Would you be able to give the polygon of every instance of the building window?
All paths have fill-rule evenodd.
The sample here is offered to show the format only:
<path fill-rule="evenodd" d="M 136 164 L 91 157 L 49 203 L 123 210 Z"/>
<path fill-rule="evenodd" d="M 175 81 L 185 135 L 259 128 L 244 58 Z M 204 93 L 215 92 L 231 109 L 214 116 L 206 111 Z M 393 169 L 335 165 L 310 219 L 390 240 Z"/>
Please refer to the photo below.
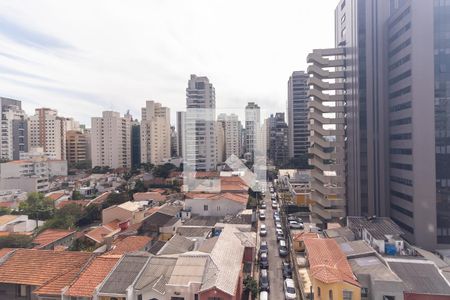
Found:
<path fill-rule="evenodd" d="M 329 300 L 333 300 L 333 291 L 331 290 L 329 290 Z"/>
<path fill-rule="evenodd" d="M 395 300 L 395 296 L 390 296 L 384 295 L 383 298 L 383 300 Z"/>
<path fill-rule="evenodd" d="M 361 290 L 361 297 L 368 297 L 369 292 L 368 288 L 362 287 Z"/>
<path fill-rule="evenodd" d="M 204 211 L 208 211 L 208 205 L 204 205 Z"/>
<path fill-rule="evenodd" d="M 319 297 L 321 296 L 321 290 L 319 286 L 317 289 L 318 298 Z"/>
<path fill-rule="evenodd" d="M 352 291 L 343 291 L 343 300 L 352 300 Z"/>
<path fill-rule="evenodd" d="M 20 297 L 26 297 L 28 296 L 27 291 L 27 286 L 25 285 L 17 285 L 17 296 Z"/>

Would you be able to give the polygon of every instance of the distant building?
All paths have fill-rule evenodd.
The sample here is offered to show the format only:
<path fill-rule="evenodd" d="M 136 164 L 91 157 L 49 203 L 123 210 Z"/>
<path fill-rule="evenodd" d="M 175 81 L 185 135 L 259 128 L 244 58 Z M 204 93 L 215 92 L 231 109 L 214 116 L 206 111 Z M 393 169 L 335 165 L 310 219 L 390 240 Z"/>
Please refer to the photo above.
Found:
<path fill-rule="evenodd" d="M 1 130 L 2 142 L 0 146 L 0 159 L 11 160 L 16 160 L 20 158 L 20 153 L 28 151 L 28 124 L 26 115 L 21 106 L 21 101 L 0 97 L 0 112 Z"/>
<path fill-rule="evenodd" d="M 80 131 L 71 130 L 66 132 L 66 138 L 67 160 L 70 165 L 82 162 L 88 161 L 88 151 L 89 153 L 88 144 L 88 136 L 84 133 Z"/>
<path fill-rule="evenodd" d="M 146 107 L 142 108 L 141 133 L 141 163 L 151 163 L 156 165 L 161 164 L 171 158 L 171 154 L 170 149 L 171 145 L 170 116 L 170 109 L 161 105 L 161 104 L 154 101 L 146 101 Z"/>
<path fill-rule="evenodd" d="M 186 112 L 182 111 L 178 111 L 176 115 L 177 119 L 176 130 L 178 139 L 177 143 L 178 147 L 178 154 L 179 156 L 184 158 L 185 156 L 185 152 L 184 154 L 185 148 L 185 140 L 184 140 L 186 133 L 185 124 Z"/>
<path fill-rule="evenodd" d="M 131 168 L 131 116 L 121 117 L 118 112 L 108 111 L 104 111 L 101 117 L 93 117 L 91 120 L 92 124 L 91 129 L 91 140 L 92 166 L 107 166 L 113 168 Z"/>
<path fill-rule="evenodd" d="M 288 139 L 289 133 L 287 124 L 285 122 L 284 113 L 276 113 L 275 116 L 271 115 L 266 121 L 267 143 L 267 152 L 268 157 L 275 165 L 280 167 L 285 165 L 289 160 L 289 148 Z"/>
<path fill-rule="evenodd" d="M 141 134 L 140 129 L 141 131 L 141 126 L 139 122 L 137 120 L 133 120 L 131 124 L 131 147 L 132 163 L 132 167 L 135 168 L 139 168 L 141 164 Z"/>
<path fill-rule="evenodd" d="M 261 128 L 260 112 L 260 108 L 257 104 L 253 102 L 249 102 L 245 108 L 245 152 L 254 155 L 258 144 L 258 139 L 260 134 Z"/>
<path fill-rule="evenodd" d="M 241 146 L 241 133 L 240 131 L 242 126 L 237 115 L 233 114 L 228 115 L 224 114 L 220 114 L 218 117 L 218 121 L 224 129 L 225 139 L 224 143 L 225 145 L 225 161 L 233 155 L 240 157 L 242 153 Z"/>
<path fill-rule="evenodd" d="M 234 216 L 246 209 L 249 195 L 245 193 L 187 193 L 185 201 L 185 209 L 195 215 L 206 216 L 219 216 L 223 217 L 228 216 Z"/>
<path fill-rule="evenodd" d="M 171 153 L 171 157 L 180 157 L 179 150 L 178 140 L 179 141 L 178 133 L 175 128 L 175 126 L 171 126 L 170 140 L 171 150 L 170 148 Z"/>

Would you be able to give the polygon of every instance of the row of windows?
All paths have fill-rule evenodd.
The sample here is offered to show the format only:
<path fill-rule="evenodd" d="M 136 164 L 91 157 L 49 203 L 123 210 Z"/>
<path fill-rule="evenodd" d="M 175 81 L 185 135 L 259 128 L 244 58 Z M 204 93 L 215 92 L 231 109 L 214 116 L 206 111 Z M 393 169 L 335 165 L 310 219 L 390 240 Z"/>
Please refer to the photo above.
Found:
<path fill-rule="evenodd" d="M 401 103 L 390 107 L 390 112 L 396 112 L 411 108 L 412 106 L 411 101 L 406 102 L 402 103 Z"/>
<path fill-rule="evenodd" d="M 389 27 L 392 27 L 399 23 L 402 19 L 410 13 L 410 7 L 409 7 L 404 11 L 396 18 L 392 21 L 390 22 Z"/>
<path fill-rule="evenodd" d="M 389 42 L 391 43 L 392 42 L 404 33 L 408 31 L 411 27 L 411 23 L 410 22 L 408 23 L 395 33 L 389 38 Z"/>
<path fill-rule="evenodd" d="M 409 179 L 395 176 L 390 176 L 390 181 L 393 182 L 401 184 L 408 186 L 412 186 L 413 185 L 413 181 Z"/>
<path fill-rule="evenodd" d="M 411 57 L 410 54 L 407 55 L 401 58 L 394 63 L 392 64 L 388 67 L 389 71 L 392 71 L 409 61 Z"/>
<path fill-rule="evenodd" d="M 390 121 L 390 126 L 398 126 L 402 125 L 411 124 L 412 120 L 412 118 L 410 117 L 406 117 L 408 118 L 405 118 L 393 120 Z"/>
<path fill-rule="evenodd" d="M 411 170 L 413 169 L 411 164 L 406 164 L 400 163 L 390 162 L 390 167 L 393 168 L 403 170 Z"/>
<path fill-rule="evenodd" d="M 389 57 L 392 57 L 411 44 L 411 38 L 409 38 L 403 42 L 397 46 L 397 47 L 390 51 L 389 52 Z"/>
<path fill-rule="evenodd" d="M 413 212 L 410 211 L 402 207 L 396 205 L 392 203 L 390 204 L 392 205 L 390 205 L 392 209 L 399 212 L 412 218 L 413 218 L 414 215 Z"/>
<path fill-rule="evenodd" d="M 411 76 L 411 70 L 408 70 L 404 72 L 393 78 L 388 81 L 389 85 L 393 85 L 398 82 Z"/>
<path fill-rule="evenodd" d="M 401 192 L 396 191 L 391 189 L 390 192 L 390 194 L 399 198 L 400 198 L 409 202 L 413 202 L 413 197 L 411 195 L 405 194 Z"/>
<path fill-rule="evenodd" d="M 414 234 L 414 228 L 400 221 L 394 217 L 391 216 L 391 219 L 398 225 L 403 229 L 408 232 L 412 234 Z"/>
<path fill-rule="evenodd" d="M 411 155 L 412 153 L 412 149 L 408 148 L 391 148 L 390 150 L 390 154 L 407 155 Z"/>
<path fill-rule="evenodd" d="M 401 89 L 397 91 L 393 92 L 389 94 L 389 98 L 392 99 L 399 97 L 399 96 L 407 94 L 411 92 L 411 86 L 407 86 L 407 87 Z"/>

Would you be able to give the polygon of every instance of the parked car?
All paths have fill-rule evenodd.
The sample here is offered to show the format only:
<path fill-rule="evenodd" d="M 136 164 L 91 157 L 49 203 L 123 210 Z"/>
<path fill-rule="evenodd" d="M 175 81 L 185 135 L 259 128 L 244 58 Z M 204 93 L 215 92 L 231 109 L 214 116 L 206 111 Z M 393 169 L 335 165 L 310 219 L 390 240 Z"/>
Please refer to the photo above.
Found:
<path fill-rule="evenodd" d="M 281 218 L 280 218 L 279 214 L 278 214 L 274 216 L 274 221 L 275 223 L 280 222 L 281 222 Z"/>
<path fill-rule="evenodd" d="M 269 299 L 269 295 L 267 291 L 261 291 L 259 297 L 260 300 L 267 300 Z"/>
<path fill-rule="evenodd" d="M 276 235 L 277 241 L 278 241 L 282 239 L 284 239 L 284 234 L 282 230 L 280 229 L 276 229 Z"/>
<path fill-rule="evenodd" d="M 282 264 L 282 270 L 283 278 L 292 278 L 292 270 L 291 266 L 289 262 L 283 261 Z"/>
<path fill-rule="evenodd" d="M 260 236 L 266 236 L 267 234 L 267 228 L 265 224 L 261 224 L 260 227 L 260 233 L 259 231 Z"/>
<path fill-rule="evenodd" d="M 261 241 L 259 251 L 260 256 L 262 253 L 266 253 L 267 255 L 268 251 L 268 245 L 267 241 Z"/>
<path fill-rule="evenodd" d="M 260 256 L 260 268 L 263 269 L 268 269 L 269 265 L 268 258 L 268 254 L 266 253 L 262 253 Z"/>
<path fill-rule="evenodd" d="M 277 209 L 278 208 L 278 204 L 273 202 L 272 203 L 272 209 Z"/>
<path fill-rule="evenodd" d="M 259 219 L 261 220 L 265 220 L 266 216 L 265 215 L 265 210 L 262 210 L 262 208 L 259 212 Z"/>
<path fill-rule="evenodd" d="M 286 245 L 286 241 L 284 240 L 280 240 L 279 243 L 279 253 L 280 257 L 286 257 L 288 254 L 288 249 Z"/>
<path fill-rule="evenodd" d="M 260 208 L 262 209 L 266 209 L 267 207 L 267 205 L 263 202 L 262 204 L 261 202 Z"/>
<path fill-rule="evenodd" d="M 303 229 L 304 227 L 304 225 L 303 224 L 296 221 L 289 221 L 289 227 L 292 229 Z"/>
<path fill-rule="evenodd" d="M 265 270 L 261 270 L 260 274 L 260 278 L 259 282 L 260 290 L 263 291 L 269 291 L 270 289 L 270 284 L 269 280 L 268 271 L 264 269 Z"/>
<path fill-rule="evenodd" d="M 276 222 L 275 225 L 276 229 L 278 229 L 282 230 L 283 229 L 281 223 L 280 222 Z"/>
<path fill-rule="evenodd" d="M 289 215 L 287 219 L 289 221 L 297 221 L 297 217 L 293 216 L 294 215 Z"/>
<path fill-rule="evenodd" d="M 285 299 L 288 300 L 293 300 L 297 299 L 296 291 L 295 287 L 294 282 L 292 279 L 288 278 L 284 280 L 284 289 Z"/>
<path fill-rule="evenodd" d="M 278 211 L 274 211 L 273 213 L 274 219 L 277 215 L 279 218 L 279 212 Z"/>

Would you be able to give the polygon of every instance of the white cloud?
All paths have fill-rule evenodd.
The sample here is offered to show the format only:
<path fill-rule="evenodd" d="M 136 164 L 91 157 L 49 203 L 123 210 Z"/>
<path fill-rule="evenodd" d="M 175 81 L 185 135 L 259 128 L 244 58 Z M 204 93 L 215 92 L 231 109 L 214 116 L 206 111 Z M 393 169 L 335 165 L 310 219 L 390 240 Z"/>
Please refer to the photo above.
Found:
<path fill-rule="evenodd" d="M 17 39 L 8 38 L 5 26 L 0 26 L 0 95 L 23 99 L 25 108 L 31 113 L 34 107 L 46 106 L 58 109 L 61 115 L 72 116 L 88 124 L 90 116 L 99 116 L 102 110 L 111 109 L 123 112 L 130 108 L 135 117 L 139 117 L 139 111 L 146 99 L 154 99 L 170 107 L 173 113 L 185 107 L 185 89 L 190 74 L 207 75 L 215 86 L 218 107 L 243 108 L 247 101 L 255 101 L 264 109 L 271 112 L 285 111 L 288 78 L 291 72 L 306 67 L 306 55 L 314 48 L 333 47 L 334 8 L 338 1 L 322 0 L 285 0 L 281 1 L 233 0 L 189 0 L 111 1 L 64 1 L 28 0 L 24 1 L 5 1 L 0 4 L 0 19 L 55 39 L 47 39 L 56 45 L 60 42 L 71 47 L 42 47 L 26 45 Z M 2 72 L 1 67 L 30 74 L 36 77 Z M 37 76 L 52 79 L 47 81 Z M 22 59 L 13 59 L 12 55 Z"/>

